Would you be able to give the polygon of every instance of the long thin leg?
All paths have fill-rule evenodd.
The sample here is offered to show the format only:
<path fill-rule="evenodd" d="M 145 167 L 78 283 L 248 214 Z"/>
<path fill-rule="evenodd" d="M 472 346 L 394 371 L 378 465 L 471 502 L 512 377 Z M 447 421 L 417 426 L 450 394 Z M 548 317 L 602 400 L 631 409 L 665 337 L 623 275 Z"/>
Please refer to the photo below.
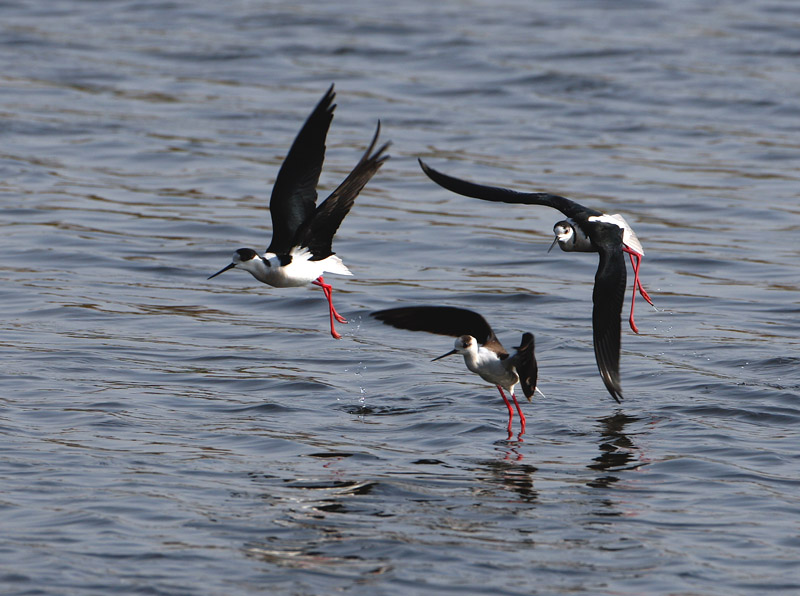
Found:
<path fill-rule="evenodd" d="M 508 409 L 508 415 L 509 413 L 507 432 L 508 430 L 508 439 L 510 439 L 512 435 L 512 430 L 513 410 L 511 405 L 501 387 L 497 384 L 497 388 Z"/>
<path fill-rule="evenodd" d="M 525 433 L 526 420 L 524 415 L 521 409 L 513 390 L 511 392 L 511 396 L 515 405 L 520 418 L 521 426 L 520 436 Z"/>
<path fill-rule="evenodd" d="M 325 283 L 323 277 L 321 276 L 311 284 L 317 285 L 321 287 L 323 291 L 325 296 L 329 303 L 329 307 L 337 321 L 344 323 L 348 322 L 337 312 L 333 306 L 332 301 L 332 285 Z"/>
<path fill-rule="evenodd" d="M 635 301 L 637 290 L 647 302 L 654 306 L 652 301 L 647 293 L 644 289 L 639 278 L 639 271 L 642 255 L 624 246 L 623 251 L 629 254 L 634 274 L 634 281 L 629 322 L 631 329 L 638 335 L 639 331 L 634 321 L 634 317 Z"/>
<path fill-rule="evenodd" d="M 321 287 L 325 295 L 328 300 L 330 308 L 334 317 L 335 317 L 338 322 L 346 324 L 347 320 L 338 313 L 335 309 L 332 302 L 332 285 L 325 283 L 323 277 L 321 276 L 312 283 Z"/>
<path fill-rule="evenodd" d="M 629 319 L 629 324 L 634 333 L 638 334 L 639 331 L 634 321 L 634 314 L 636 294 L 637 290 L 636 279 L 636 275 L 635 273 L 633 292 L 632 290 L 631 307 Z M 633 259 L 632 255 L 631 257 L 632 261 Z"/>
<path fill-rule="evenodd" d="M 331 329 L 331 334 L 333 338 L 338 339 L 342 337 L 335 329 L 334 321 L 335 319 L 342 323 L 347 323 L 346 319 L 340 316 L 335 310 L 332 301 L 332 287 L 330 284 L 326 284 L 322 276 L 321 276 L 316 280 L 311 283 L 321 287 L 329 304 L 329 309 Z"/>
<path fill-rule="evenodd" d="M 644 288 L 639 277 L 639 271 L 642 258 L 640 254 L 630 251 L 629 254 L 634 272 L 634 289 L 638 289 L 643 298 L 652 306 L 655 307 L 655 306 L 648 294 Z M 635 262 L 633 261 L 635 256 Z"/>

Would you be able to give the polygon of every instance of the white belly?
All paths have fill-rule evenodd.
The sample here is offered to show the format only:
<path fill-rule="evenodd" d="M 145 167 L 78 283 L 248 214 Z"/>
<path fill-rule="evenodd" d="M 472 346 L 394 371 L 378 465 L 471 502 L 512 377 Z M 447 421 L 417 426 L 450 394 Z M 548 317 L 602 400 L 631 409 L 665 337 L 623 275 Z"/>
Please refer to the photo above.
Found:
<path fill-rule="evenodd" d="M 483 379 L 489 383 L 500 386 L 512 393 L 514 387 L 518 381 L 518 377 L 512 368 L 507 368 L 506 361 L 499 359 L 496 354 L 480 346 L 477 355 L 465 354 L 465 363 L 468 369 L 477 374 Z"/>
<path fill-rule="evenodd" d="M 310 260 L 311 254 L 305 249 L 292 254 L 292 262 L 285 266 L 281 266 L 275 255 L 267 254 L 265 256 L 272 266 L 261 269 L 258 274 L 252 273 L 260 281 L 274 287 L 295 287 L 307 285 L 325 273 L 332 273 L 342 275 L 353 275 L 337 255 L 332 255 L 322 260 L 314 261 Z"/>

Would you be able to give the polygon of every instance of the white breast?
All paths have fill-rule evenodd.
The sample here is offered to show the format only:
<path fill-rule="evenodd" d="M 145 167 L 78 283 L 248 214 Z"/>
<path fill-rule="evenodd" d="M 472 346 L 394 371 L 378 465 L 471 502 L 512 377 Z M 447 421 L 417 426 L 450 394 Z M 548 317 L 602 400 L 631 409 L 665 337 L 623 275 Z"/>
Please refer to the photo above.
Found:
<path fill-rule="evenodd" d="M 511 391 L 518 381 L 518 377 L 512 368 L 507 366 L 507 360 L 500 360 L 496 353 L 483 347 L 479 347 L 477 353 L 470 353 L 464 354 L 465 363 L 468 369 L 477 374 L 486 381 L 494 385 L 498 385 Z"/>
<path fill-rule="evenodd" d="M 337 255 L 332 255 L 322 260 L 314 261 L 310 260 L 312 255 L 306 248 L 296 248 L 291 252 L 292 260 L 287 266 L 281 266 L 277 256 L 272 253 L 265 253 L 264 258 L 271 264 L 263 272 L 263 277 L 257 276 L 261 281 L 275 287 L 293 287 L 306 285 L 326 273 L 332 273 L 342 275 L 353 275 Z"/>

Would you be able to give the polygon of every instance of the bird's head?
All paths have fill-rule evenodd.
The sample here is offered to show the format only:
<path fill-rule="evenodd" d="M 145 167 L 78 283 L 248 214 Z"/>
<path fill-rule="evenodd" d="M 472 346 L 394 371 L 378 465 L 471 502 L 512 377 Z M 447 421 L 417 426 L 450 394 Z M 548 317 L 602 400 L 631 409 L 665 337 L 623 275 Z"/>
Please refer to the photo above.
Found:
<path fill-rule="evenodd" d="M 250 271 L 254 269 L 255 263 L 262 260 L 254 250 L 249 248 L 241 248 L 233 253 L 231 263 L 207 278 L 210 279 L 215 277 L 228 270 L 237 267 Z"/>
<path fill-rule="evenodd" d="M 553 230 L 555 237 L 547 252 L 550 252 L 557 242 L 562 249 L 563 250 L 567 250 L 575 240 L 575 231 L 573 225 L 566 220 L 555 223 Z"/>
<path fill-rule="evenodd" d="M 478 344 L 474 337 L 468 335 L 464 335 L 457 338 L 454 343 L 454 349 L 432 360 L 434 361 L 456 354 L 466 354 L 472 351 L 477 351 Z"/>

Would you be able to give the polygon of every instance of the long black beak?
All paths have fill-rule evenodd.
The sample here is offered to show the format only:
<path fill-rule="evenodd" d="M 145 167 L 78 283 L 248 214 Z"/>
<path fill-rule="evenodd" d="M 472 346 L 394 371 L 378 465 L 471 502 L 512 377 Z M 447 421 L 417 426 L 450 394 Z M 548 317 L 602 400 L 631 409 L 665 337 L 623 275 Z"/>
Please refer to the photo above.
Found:
<path fill-rule="evenodd" d="M 431 361 L 436 361 L 451 355 L 457 354 L 459 352 L 455 349 L 452 350 L 434 359 Z"/>
<path fill-rule="evenodd" d="M 235 267 L 236 266 L 234 263 L 230 263 L 230 264 L 214 274 L 208 277 L 207 279 L 210 279 L 215 277 L 226 271 Z"/>
<path fill-rule="evenodd" d="M 558 240 L 558 236 L 556 236 L 550 246 L 547 252 L 549 253 L 554 247 L 557 244 Z"/>

